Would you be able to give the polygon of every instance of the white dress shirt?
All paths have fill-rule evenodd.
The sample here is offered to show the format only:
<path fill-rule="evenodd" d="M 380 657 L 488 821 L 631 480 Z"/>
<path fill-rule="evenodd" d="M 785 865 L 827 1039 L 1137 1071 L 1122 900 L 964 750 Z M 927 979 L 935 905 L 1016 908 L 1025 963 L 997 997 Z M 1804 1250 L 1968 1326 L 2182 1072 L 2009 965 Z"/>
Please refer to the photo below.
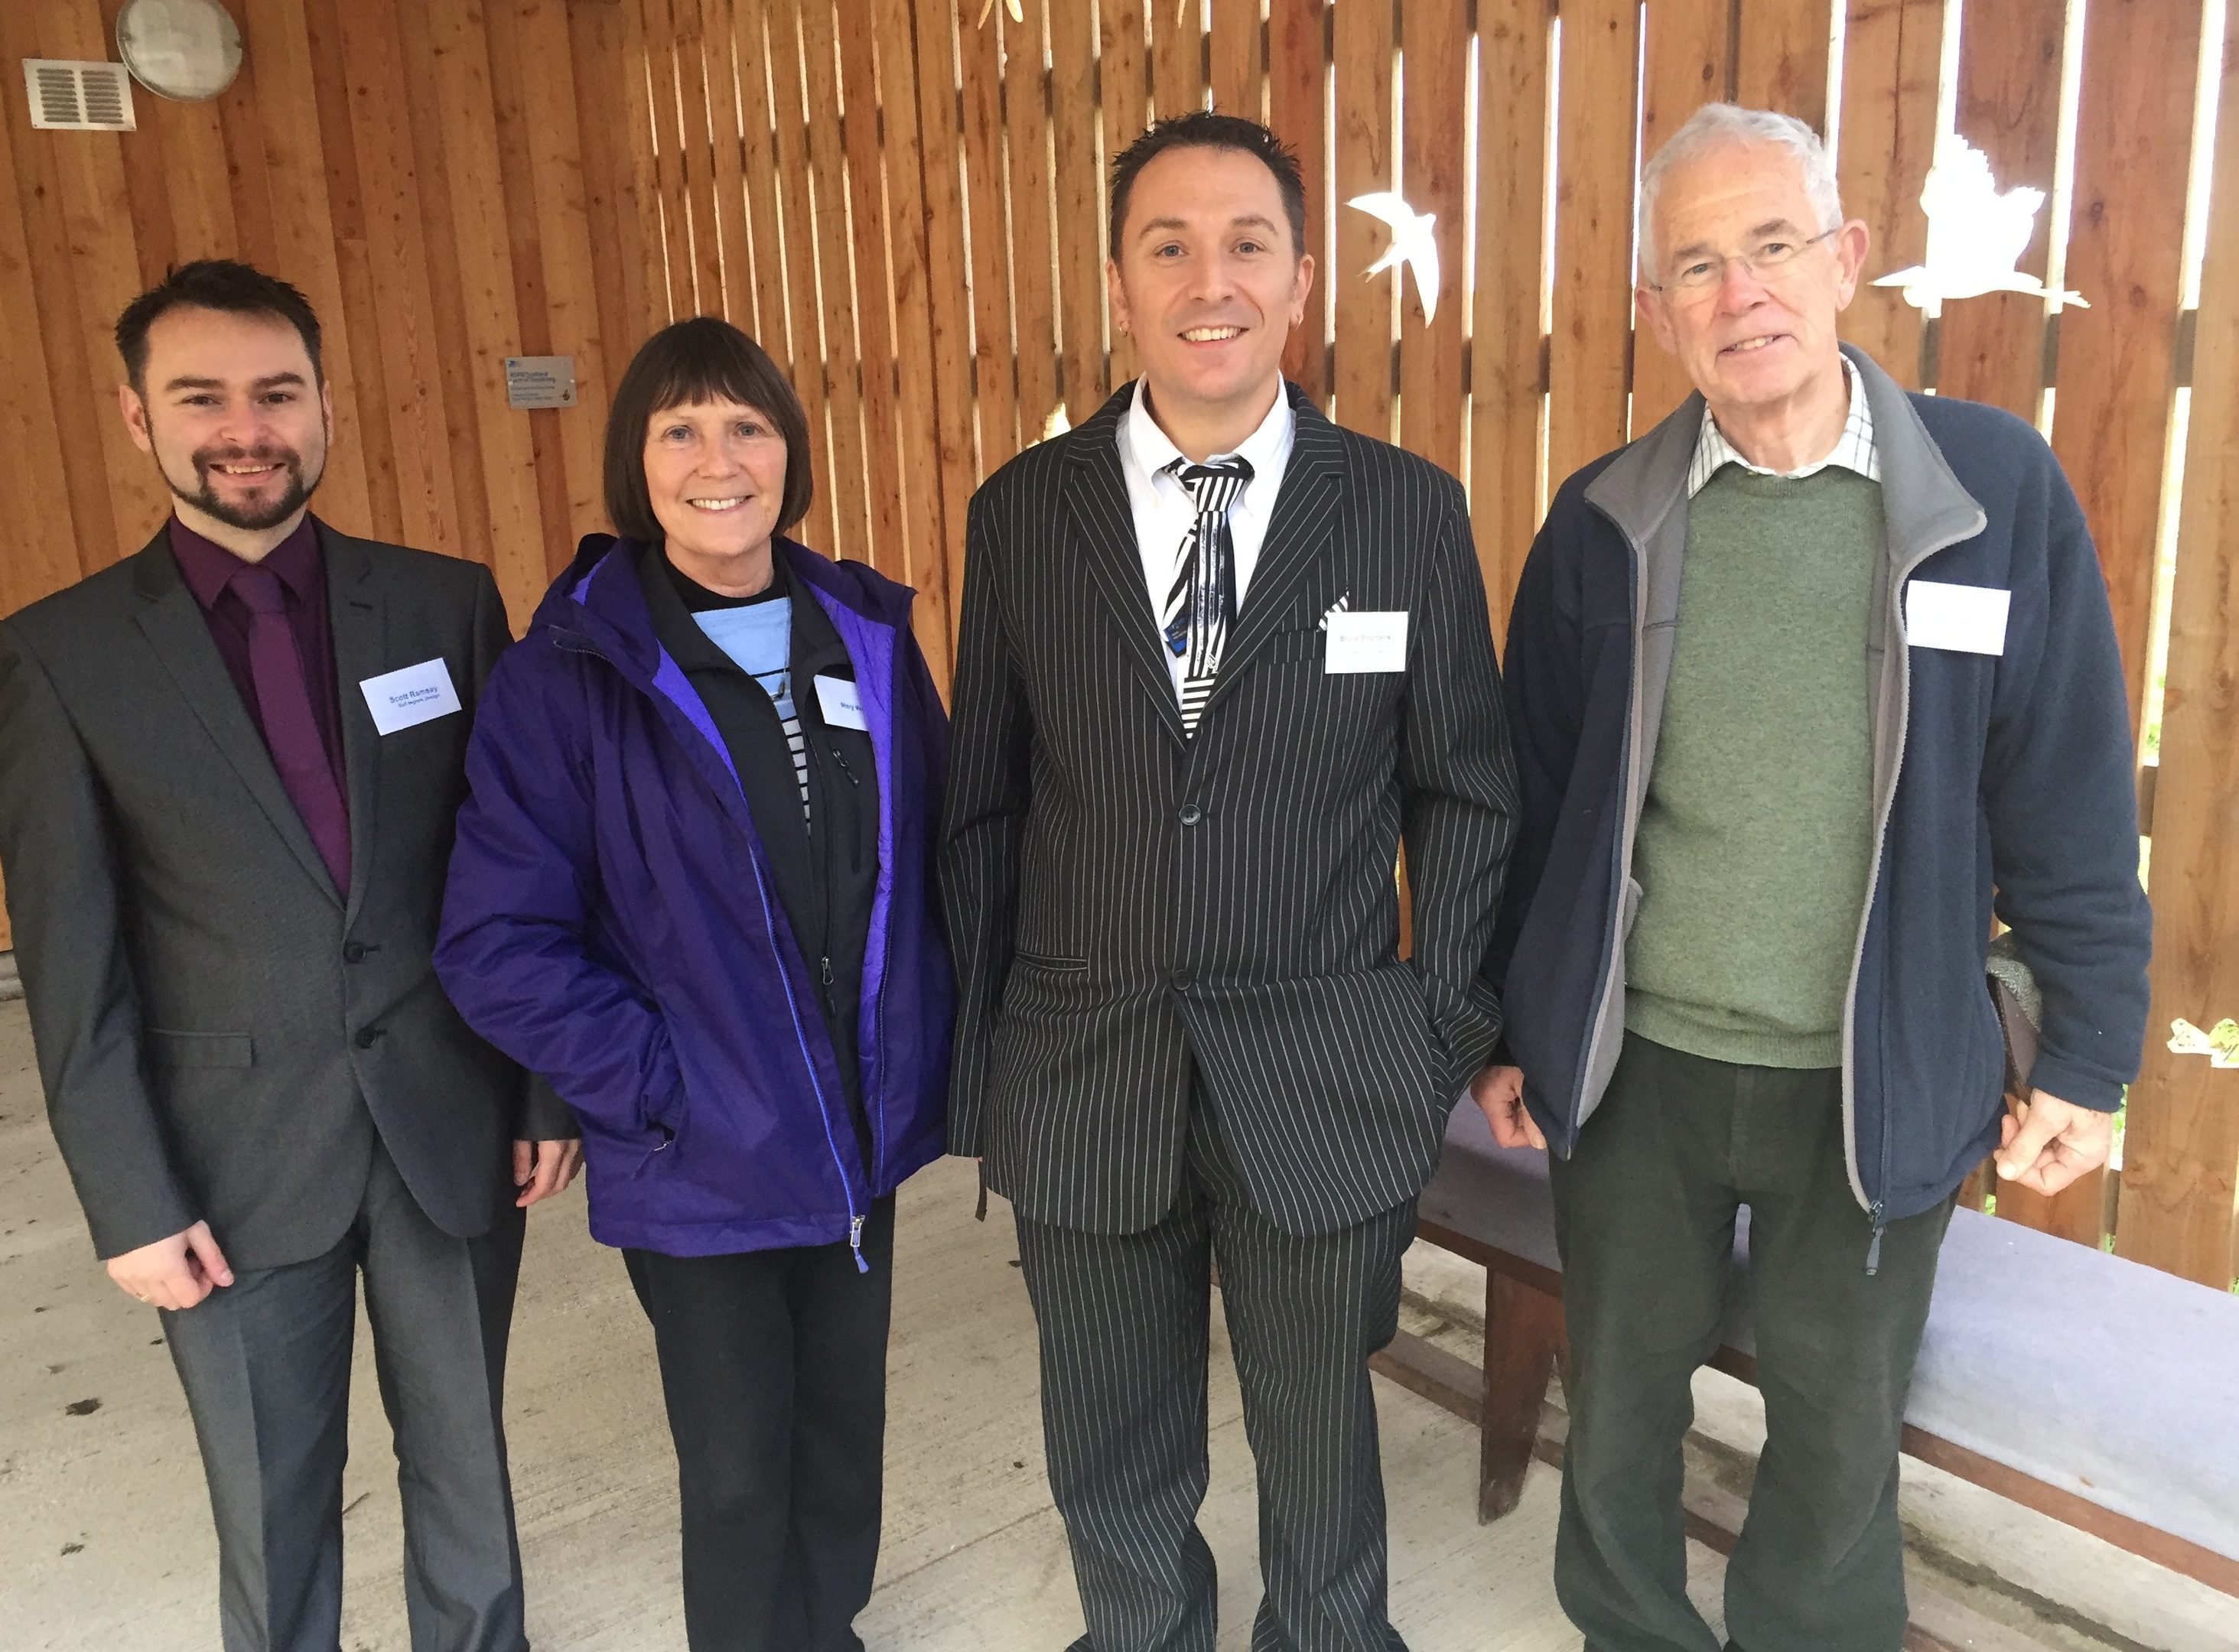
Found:
<path fill-rule="evenodd" d="M 1129 411 L 1120 425 L 1115 440 L 1129 498 L 1153 624 L 1155 628 L 1178 573 L 1184 547 L 1195 524 L 1196 510 L 1189 489 L 1164 468 L 1184 455 L 1156 423 L 1147 407 L 1145 381 L 1138 380 Z M 1242 457 L 1253 473 L 1228 513 L 1236 594 L 1239 613 L 1258 561 L 1293 444 L 1295 419 L 1285 387 L 1259 427 L 1232 454 L 1214 458 Z M 1161 645 L 1179 693 L 1185 660 Z"/>

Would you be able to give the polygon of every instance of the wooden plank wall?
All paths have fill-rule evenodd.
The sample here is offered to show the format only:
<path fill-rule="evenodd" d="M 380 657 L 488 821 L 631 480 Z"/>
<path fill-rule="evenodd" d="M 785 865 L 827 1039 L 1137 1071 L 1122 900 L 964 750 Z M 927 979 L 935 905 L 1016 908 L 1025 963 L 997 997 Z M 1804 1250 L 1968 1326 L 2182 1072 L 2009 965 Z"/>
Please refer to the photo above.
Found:
<path fill-rule="evenodd" d="M 628 348 L 659 319 L 641 272 L 648 244 L 620 107 L 640 50 L 635 8 L 601 0 L 427 0 L 413 8 L 346 0 L 228 0 L 246 41 L 247 64 L 233 88 L 207 103 L 174 103 L 136 87 L 136 131 L 115 135 L 30 131 L 17 59 L 111 57 L 116 0 L 10 0 L 0 19 L 0 305 L 7 364 L 35 393 L 9 413 L 23 436 L 0 455 L 0 486 L 40 502 L 0 563 L 0 613 L 139 548 L 165 514 L 167 494 L 116 416 L 113 320 L 127 301 L 175 262 L 211 255 L 244 258 L 296 282 L 321 313 L 340 429 L 316 508 L 345 528 L 485 561 L 496 569 L 518 626 L 580 534 L 599 527 L 601 409 Z M 546 352 L 575 355 L 581 407 L 518 414 L 505 406 L 503 358 Z"/>
<path fill-rule="evenodd" d="M 1208 103 L 1267 117 L 1300 156 L 1321 287 L 1286 357 L 1290 373 L 1342 421 L 1408 445 L 1465 476 L 1497 620 L 1551 485 L 1680 403 L 1684 380 L 1631 322 L 1638 161 L 1706 98 L 1768 102 L 1834 134 L 1846 205 L 1875 235 L 1868 276 L 1922 260 L 1921 191 L 1947 105 L 2005 186 L 2058 190 L 2073 209 L 2044 213 L 2022 267 L 2084 291 L 2089 310 L 2008 295 L 1959 301 L 1928 321 L 1887 289 L 1862 291 L 1845 330 L 1907 384 L 2000 401 L 2048 428 L 2094 527 L 2143 716 L 2165 509 L 2183 492 L 2154 868 L 2162 926 L 2155 1023 L 2230 1015 L 2235 926 L 2232 531 L 2231 288 L 2209 262 L 2189 461 L 2177 464 L 2183 261 L 2201 65 L 2229 74 L 2203 0 L 1024 0 L 1015 21 L 1006 0 L 428 0 L 408 29 L 400 0 L 232 0 L 250 43 L 250 73 L 213 104 L 139 100 L 143 130 L 123 137 L 30 134 L 16 80 L 0 75 L 0 310 L 37 323 L 0 329 L 0 366 L 16 368 L 3 466 L 66 479 L 61 491 L 25 487 L 27 539 L 0 560 L 0 609 L 30 599 L 139 543 L 163 502 L 109 408 L 108 318 L 169 259 L 209 250 L 246 253 L 302 282 L 329 319 L 344 437 L 322 505 L 341 521 L 492 561 L 520 614 L 595 508 L 596 408 L 637 337 L 674 315 L 721 312 L 756 333 L 791 372 L 815 423 L 818 503 L 806 535 L 917 586 L 920 635 L 945 679 L 970 492 L 1022 445 L 1089 414 L 1133 369 L 1106 313 L 1103 181 L 1113 154 L 1150 118 Z M 2114 1242 L 2139 1258 L 2228 1284 L 2239 1237 L 2239 1076 L 2157 1051 L 2133 1098 Z M 1434 318 L 1401 274 L 1364 277 L 1387 232 L 1346 201 L 1385 189 L 1436 215 L 1445 288 Z M 9 56 L 101 56 L 116 0 L 22 0 L 0 10 Z M 591 407 L 575 414 L 508 414 L 495 368 L 506 353 L 573 350 Z M 2003 1213 L 2098 1241 L 2115 1198 L 2094 1188 L 2052 1210 L 2008 1198 Z M 2239 162 L 2209 197 L 2209 236 L 2228 268 L 2239 202 Z"/>

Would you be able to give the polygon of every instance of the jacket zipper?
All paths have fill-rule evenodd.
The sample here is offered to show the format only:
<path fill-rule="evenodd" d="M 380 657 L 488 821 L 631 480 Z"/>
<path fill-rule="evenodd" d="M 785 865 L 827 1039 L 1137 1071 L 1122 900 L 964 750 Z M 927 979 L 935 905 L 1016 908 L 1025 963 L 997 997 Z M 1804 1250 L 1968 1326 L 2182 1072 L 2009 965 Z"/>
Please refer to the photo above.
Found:
<path fill-rule="evenodd" d="M 1569 1106 L 1569 1120 L 1574 1138 L 1583 1129 L 1585 1089 L 1601 1040 L 1608 1008 L 1610 972 L 1622 966 L 1624 899 L 1631 859 L 1636 816 L 1632 799 L 1632 767 L 1638 745 L 1646 614 L 1646 554 L 1630 531 L 1598 506 L 1593 506 L 1625 541 L 1631 566 L 1631 653 L 1626 724 L 1620 753 L 1619 782 L 1623 791 L 1613 874 L 1612 901 L 1613 927 L 1597 985 L 1596 1009 Z"/>
<path fill-rule="evenodd" d="M 770 898 L 761 865 L 750 856 L 749 860 L 768 936 L 780 966 L 781 979 L 799 1051 L 802 1057 L 815 1096 L 829 1153 L 838 1171 L 850 1219 L 849 1244 L 859 1275 L 869 1273 L 869 1265 L 861 1252 L 862 1215 L 858 1212 L 844 1162 L 833 1131 L 829 1105 L 807 1045 L 798 1004 L 781 952 L 778 952 Z M 820 959 L 826 983 L 831 979 L 828 958 Z"/>
<path fill-rule="evenodd" d="M 849 1244 L 859 1275 L 871 1271 L 860 1250 L 864 1217 L 858 1211 L 844 1162 L 833 1131 L 829 1106 L 807 1045 L 797 999 L 783 955 L 777 945 L 770 896 L 760 863 L 750 853 L 748 859 L 768 936 L 780 968 L 780 976 L 799 1052 L 802 1056 L 818 1108 L 829 1153 L 839 1175 L 849 1217 Z M 571 639 L 564 633 L 555 631 L 555 645 L 601 660 L 628 680 L 604 652 L 587 639 Z M 733 778 L 744 799 L 743 786 L 734 770 Z M 824 965 L 828 976 L 828 959 Z"/>
<path fill-rule="evenodd" d="M 1987 521 L 1979 513 L 1969 528 L 1918 550 L 1891 572 L 1889 598 L 1889 639 L 1884 652 L 1884 671 L 1897 671 L 1898 699 L 1890 772 L 1885 797 L 1877 799 L 1868 886 L 1854 947 L 1853 965 L 1845 996 L 1842 1078 L 1845 1164 L 1856 1199 L 1865 1208 L 1871 1226 L 1864 1271 L 1869 1277 L 1877 1274 L 1882 1242 L 1887 1225 L 1884 1198 L 1867 1196 L 1857 1154 L 1856 1118 L 1856 1008 L 1867 933 L 1878 895 L 1881 863 L 1903 767 L 1903 755 L 1909 735 L 1910 692 L 1910 642 L 1904 622 L 1903 593 L 1912 574 L 1930 558 L 1981 533 Z M 1884 1097 L 1878 1146 L 1878 1180 L 1884 1195 L 1887 1191 L 1891 1130 L 1890 1110 Z"/>

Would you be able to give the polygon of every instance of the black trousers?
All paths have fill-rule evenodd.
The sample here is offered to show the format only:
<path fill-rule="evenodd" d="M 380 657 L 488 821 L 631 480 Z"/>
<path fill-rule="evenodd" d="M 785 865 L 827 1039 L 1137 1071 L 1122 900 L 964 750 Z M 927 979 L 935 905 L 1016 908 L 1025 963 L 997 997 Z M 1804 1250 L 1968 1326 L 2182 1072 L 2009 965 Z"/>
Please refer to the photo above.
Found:
<path fill-rule="evenodd" d="M 1405 1652 L 1387 1618 L 1385 1511 L 1368 1357 L 1396 1334 L 1402 1256 L 1416 1227 L 1412 1202 L 1335 1233 L 1287 1233 L 1255 1210 L 1218 1127 L 1201 1101 L 1193 1118 L 1183 1190 L 1173 1211 L 1147 1231 L 1097 1235 L 1019 1218 L 1020 1258 L 1040 1333 L 1046 1459 L 1055 1503 L 1065 1519 L 1088 1632 L 1074 1652 L 1213 1652 L 1216 1631 L 1215 1560 L 1195 1521 L 1208 1483 L 1207 1400 L 1211 1263 L 1216 1258 L 1258 1479 L 1263 1598 L 1253 1626 L 1253 1652 Z"/>
<path fill-rule="evenodd" d="M 489 1234 L 468 1241 L 447 1236 L 421 1211 L 385 1151 L 376 1144 L 359 1212 L 345 1237 L 323 1257 L 248 1272 L 189 1310 L 162 1314 L 166 1339 L 188 1399 L 207 1476 L 219 1546 L 221 1626 L 225 1652 L 334 1652 L 339 1642 L 342 1573 L 342 1493 L 358 1276 L 362 1275 L 380 1390 L 396 1450 L 405 1546 L 404 1578 L 413 1652 L 520 1652 L 526 1648 L 521 1574 L 501 1412 L 507 1341 L 523 1238 L 523 1212 L 508 1206 Z"/>
<path fill-rule="evenodd" d="M 887 1348 L 890 1315 L 894 1205 L 891 1197 L 875 1205 L 865 1222 L 861 1250 L 870 1271 L 860 1273 L 847 1244 L 681 1258 L 636 1249 L 624 1251 L 630 1280 L 652 1324 L 679 1472 L 686 1626 L 691 1652 L 860 1652 L 853 1622 L 871 1595 L 880 1539 Z"/>
<path fill-rule="evenodd" d="M 1688 1055 L 1628 1034 L 1609 1091 L 1571 1158 L 1551 1165 L 1571 1358 L 1565 1387 L 1571 1411 L 1556 1557 L 1558 1596 L 1593 1652 L 1717 1652 L 1719 1642 L 1688 1600 L 1681 1497 L 1683 1441 L 1692 1418 L 1691 1375 L 1715 1350 L 1738 1206 L 1748 1205 L 1757 1366 L 1769 1427 L 1747 1516 L 1725 1577 L 1727 1633 L 1743 1652 L 1899 1652 L 1907 1616 L 1897 1496 L 1903 1413 L 1950 1204 L 1888 1226 L 1874 1275 L 1865 1271 L 1871 1226 L 1847 1181 L 1840 1072 L 1738 1066 Z"/>

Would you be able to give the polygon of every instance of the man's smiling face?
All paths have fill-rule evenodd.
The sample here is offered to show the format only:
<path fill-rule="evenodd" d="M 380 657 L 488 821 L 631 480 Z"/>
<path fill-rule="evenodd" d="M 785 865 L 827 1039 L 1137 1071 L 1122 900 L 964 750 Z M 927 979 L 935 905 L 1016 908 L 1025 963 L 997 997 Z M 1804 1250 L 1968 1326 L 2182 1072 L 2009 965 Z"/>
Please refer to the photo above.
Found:
<path fill-rule="evenodd" d="M 1803 400 L 1824 375 L 1841 373 L 1837 320 L 1855 293 L 1867 241 L 1864 224 L 1846 224 L 1824 237 L 1797 158 L 1772 143 L 1736 142 L 1717 146 L 1677 163 L 1664 176 L 1654 205 L 1653 242 L 1657 264 L 1638 292 L 1640 313 L 1664 348 L 1676 354 L 1713 410 L 1766 412 Z M 1775 242 L 1803 249 L 1777 267 L 1755 275 L 1737 256 Z M 1709 287 L 1694 289 L 1679 283 L 1683 271 L 1724 262 L 1723 276 Z"/>
<path fill-rule="evenodd" d="M 1187 145 L 1155 155 L 1134 179 L 1108 273 L 1113 321 L 1133 335 L 1156 405 L 1188 401 L 1210 409 L 1251 401 L 1279 379 L 1282 351 L 1290 328 L 1302 319 L 1313 262 L 1299 255 L 1288 224 L 1281 189 L 1273 172 L 1255 155 L 1235 149 Z"/>
<path fill-rule="evenodd" d="M 272 315 L 233 314 L 188 305 L 164 313 L 149 328 L 143 388 L 121 388 L 122 411 L 136 443 L 152 454 L 191 527 L 204 527 L 198 516 L 243 532 L 259 532 L 282 526 L 302 508 L 322 478 L 332 431 L 330 406 L 302 338 L 288 321 Z"/>

